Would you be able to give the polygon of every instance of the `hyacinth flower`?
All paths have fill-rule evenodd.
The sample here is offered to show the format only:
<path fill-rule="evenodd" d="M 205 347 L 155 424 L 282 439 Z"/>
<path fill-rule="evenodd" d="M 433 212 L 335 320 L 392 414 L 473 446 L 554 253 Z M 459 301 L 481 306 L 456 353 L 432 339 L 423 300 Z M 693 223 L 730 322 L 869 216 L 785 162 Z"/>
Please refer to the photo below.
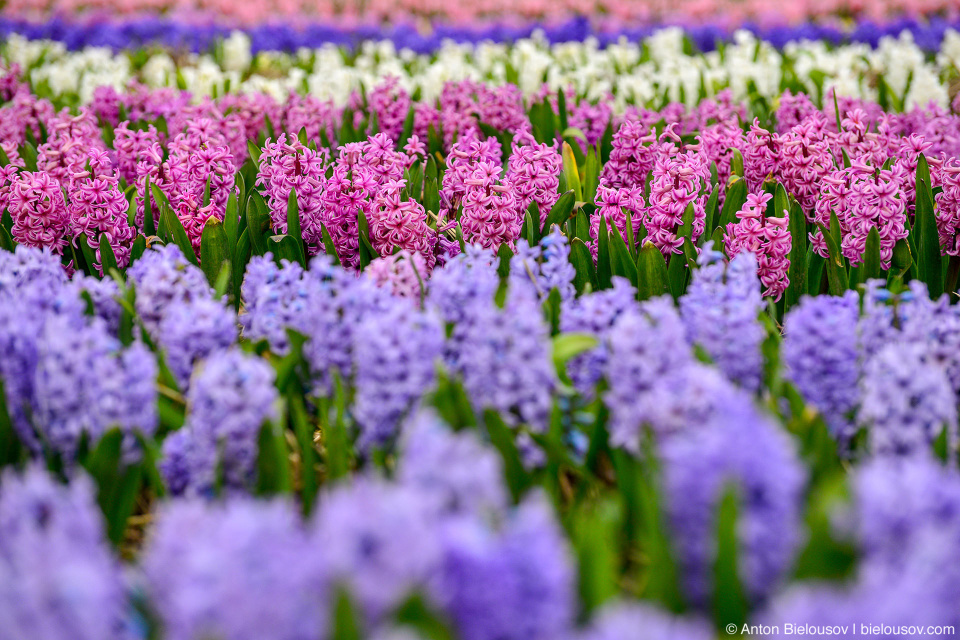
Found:
<path fill-rule="evenodd" d="M 586 333 L 598 338 L 598 346 L 569 360 L 567 364 L 567 373 L 579 393 L 589 396 L 603 375 L 611 352 L 610 339 L 611 332 L 617 321 L 623 314 L 639 312 L 635 288 L 624 278 L 614 276 L 612 289 L 597 291 L 564 301 L 560 321 L 560 332 Z"/>
<path fill-rule="evenodd" d="M 168 244 L 147 252 L 131 266 L 127 274 L 136 288 L 136 309 L 138 316 L 149 333 L 154 336 L 158 335 L 159 325 L 170 306 L 177 301 L 187 301 L 212 298 L 213 293 L 203 272 L 197 267 L 188 262 L 177 245 Z"/>
<path fill-rule="evenodd" d="M 503 481 L 502 458 L 489 446 L 484 444 L 475 432 L 463 431 L 455 433 L 430 410 L 422 410 L 405 423 L 401 439 L 399 467 L 396 477 L 398 483 L 414 488 L 429 500 L 438 514 L 467 514 L 486 515 L 507 513 L 508 497 Z"/>
<path fill-rule="evenodd" d="M 816 204 L 814 220 L 829 229 L 831 212 L 836 213 L 842 235 L 840 251 L 855 267 L 862 262 L 868 234 L 871 229 L 876 228 L 880 238 L 880 256 L 882 268 L 889 270 L 894 247 L 898 241 L 907 237 L 905 203 L 902 186 L 902 175 L 898 166 L 891 169 L 877 169 L 857 159 L 850 168 L 836 169 L 823 177 L 823 186 Z M 823 258 L 828 256 L 826 241 L 819 230 L 810 236 L 813 247 Z"/>
<path fill-rule="evenodd" d="M 935 196 L 936 206 L 935 214 L 940 244 L 944 254 L 951 256 L 960 256 L 960 166 L 955 159 L 951 162 L 945 163 L 939 173 L 942 184 L 942 191 Z"/>
<path fill-rule="evenodd" d="M 368 452 L 375 447 L 385 447 L 396 438 L 402 419 L 414 410 L 419 399 L 433 384 L 437 364 L 443 349 L 443 332 L 438 318 L 430 312 L 422 312 L 403 300 L 397 300 L 382 312 L 361 317 L 354 333 L 354 383 L 355 389 L 354 416 L 360 428 L 358 446 L 361 451 Z"/>
<path fill-rule="evenodd" d="M 575 576 L 570 552 L 549 503 L 543 494 L 537 493 L 525 499 L 506 521 L 500 531 L 490 531 L 487 525 L 475 519 L 455 522 L 444 531 L 441 560 L 437 579 L 431 592 L 451 621 L 459 636 L 465 640 L 543 640 L 559 637 L 570 627 L 575 615 Z"/>
<path fill-rule="evenodd" d="M 657 147 L 657 134 L 644 123 L 626 119 L 613 135 L 611 152 L 608 160 L 604 165 L 600 175 L 600 186 L 612 189 L 625 188 L 629 189 L 644 188 L 647 177 L 654 167 Z"/>
<path fill-rule="evenodd" d="M 414 200 L 402 200 L 402 191 L 405 185 L 405 180 L 384 182 L 381 187 L 373 207 L 369 211 L 367 219 L 369 226 L 369 239 L 375 251 L 382 256 L 388 256 L 398 250 L 420 255 L 425 267 L 422 277 L 426 277 L 436 264 L 437 232 L 428 225 L 427 213 L 422 204 Z"/>
<path fill-rule="evenodd" d="M 118 267 L 125 268 L 130 263 L 131 247 L 137 231 L 129 225 L 127 214 L 129 205 L 126 197 L 119 187 L 119 179 L 113 175 L 107 153 L 91 150 L 88 162 L 88 170 L 76 175 L 69 196 L 68 213 L 70 220 L 70 233 L 75 236 L 85 234 L 90 248 L 94 251 L 97 262 L 93 265 L 102 275 L 103 271 L 100 249 L 101 236 L 106 238 L 112 250 Z"/>
<path fill-rule="evenodd" d="M 261 428 L 266 421 L 276 418 L 277 391 L 274 386 L 275 372 L 268 362 L 234 348 L 215 353 L 207 358 L 193 378 L 187 397 L 187 413 L 185 425 L 165 440 L 160 469 L 172 494 L 210 495 L 219 482 L 228 490 L 248 489 L 253 481 L 257 454 L 257 443 Z"/>
<path fill-rule="evenodd" d="M 732 491 L 737 501 L 737 516 L 739 573 L 746 597 L 753 603 L 762 603 L 786 576 L 800 543 L 801 506 L 806 479 L 805 470 L 788 435 L 759 412 L 745 393 L 733 391 L 718 398 L 702 426 L 663 439 L 658 451 L 664 470 L 664 487 L 673 545 L 681 573 L 681 584 L 688 599 L 696 608 L 707 609 L 717 588 L 711 582 L 716 553 L 716 513 L 726 493 Z"/>
<path fill-rule="evenodd" d="M 556 378 L 550 356 L 549 328 L 544 321 L 538 298 L 524 287 L 510 287 L 504 307 L 500 309 L 492 299 L 477 299 L 466 311 L 464 319 L 455 326 L 447 344 L 447 358 L 461 378 L 475 410 L 494 409 L 509 424 L 525 424 L 538 433 L 546 430 Z"/>
<path fill-rule="evenodd" d="M 67 235 L 70 223 L 70 218 L 60 183 L 50 173 L 21 171 L 12 182 L 7 200 L 7 208 L 13 223 L 11 234 L 17 243 L 31 247 L 50 249 L 55 254 L 62 254 L 67 244 Z"/>
<path fill-rule="evenodd" d="M 542 238 L 539 246 L 531 247 L 522 239 L 517 241 L 517 250 L 510 263 L 510 282 L 512 286 L 528 288 L 542 300 L 546 299 L 555 288 L 558 292 L 562 301 L 571 300 L 576 293 L 573 283 L 576 276 L 575 269 L 569 260 L 570 248 L 566 236 L 555 225 L 550 233 Z"/>
<path fill-rule="evenodd" d="M 673 371 L 682 369 L 693 362 L 692 351 L 687 342 L 683 324 L 671 300 L 661 297 L 643 303 L 638 311 L 620 314 L 609 334 L 609 354 L 605 374 L 609 387 L 603 399 L 610 412 L 609 432 L 611 444 L 640 453 L 644 423 L 649 422 L 649 408 L 659 403 L 643 401 L 655 397 L 660 383 Z"/>
<path fill-rule="evenodd" d="M 746 201 L 737 215 L 738 222 L 727 224 L 727 233 L 724 239 L 726 252 L 732 258 L 743 252 L 752 252 L 756 257 L 759 278 L 764 286 L 764 295 L 778 301 L 789 285 L 788 273 L 790 264 L 789 256 L 792 246 L 792 240 L 789 228 L 789 211 L 784 210 L 781 217 L 774 215 L 764 215 L 767 204 L 773 197 L 768 192 L 760 194 L 748 194 Z"/>
<path fill-rule="evenodd" d="M 441 557 L 442 548 L 438 537 L 441 531 L 438 521 L 432 517 L 434 502 L 428 495 L 411 486 L 394 484 L 368 476 L 360 476 L 352 483 L 337 486 L 325 496 L 314 515 L 311 542 L 314 549 L 322 550 L 324 576 L 331 589 L 346 589 L 364 620 L 373 623 L 382 621 L 414 591 L 425 589 L 435 577 Z"/>
<path fill-rule="evenodd" d="M 82 177 L 88 160 L 92 154 L 106 152 L 106 148 L 101 136 L 101 132 L 94 116 L 87 109 L 82 109 L 78 115 L 72 116 L 66 110 L 44 123 L 50 128 L 47 140 L 37 148 L 37 170 L 48 174 L 65 187 L 72 189 L 77 178 Z"/>
<path fill-rule="evenodd" d="M 514 138 L 506 174 L 505 182 L 512 186 L 519 201 L 519 208 L 525 213 L 531 204 L 536 203 L 539 214 L 538 222 L 542 226 L 545 222 L 549 212 L 560 196 L 558 192 L 559 178 L 562 168 L 562 160 L 555 144 L 538 143 L 528 131 L 524 130 Z"/>
<path fill-rule="evenodd" d="M 293 504 L 282 500 L 265 501 L 244 497 L 233 497 L 220 504 L 188 499 L 171 501 L 160 507 L 142 553 L 142 588 L 150 600 L 166 638 L 170 640 L 193 640 L 204 637 L 246 640 L 269 637 L 284 640 L 321 637 L 329 626 L 322 554 L 316 552 Z"/>
<path fill-rule="evenodd" d="M 96 501 L 95 487 L 86 475 L 76 474 L 67 485 L 61 484 L 38 466 L 31 466 L 20 475 L 11 468 L 2 474 L 0 497 L 0 638 L 7 640 L 30 637 L 48 639 L 130 640 L 135 637 L 129 626 L 130 610 L 121 565 L 108 546 L 102 515 Z"/>
<path fill-rule="evenodd" d="M 878 455 L 911 455 L 930 448 L 939 437 L 944 437 L 947 452 L 955 452 L 957 441 L 957 413 L 955 397 L 947 375 L 937 364 L 926 361 L 923 345 L 891 344 L 872 357 L 866 364 L 862 381 L 862 397 L 858 415 L 858 422 L 868 429 L 869 450 Z"/>
<path fill-rule="evenodd" d="M 483 160 L 473 165 L 470 174 L 463 182 L 464 193 L 461 207 L 460 223 L 465 241 L 474 244 L 497 251 L 502 244 L 512 245 L 519 237 L 525 212 L 520 203 L 515 192 L 507 182 L 501 182 L 501 166 Z"/>
<path fill-rule="evenodd" d="M 410 253 L 405 250 L 401 250 L 391 255 L 374 259 L 364 271 L 364 277 L 370 278 L 380 287 L 387 288 L 394 296 L 408 298 L 419 303 L 424 294 L 429 273 L 427 263 L 419 252 Z"/>
<path fill-rule="evenodd" d="M 159 326 L 159 344 L 163 349 L 167 364 L 177 381 L 180 389 L 184 391 L 188 390 L 191 375 L 196 365 L 205 358 L 234 344 L 239 336 L 236 316 L 232 309 L 228 308 L 222 303 L 211 298 L 201 298 L 195 300 L 174 302 L 167 310 Z"/>
<path fill-rule="evenodd" d="M 781 352 L 787 378 L 793 383 L 804 398 L 819 411 L 832 434 L 842 443 L 848 443 L 855 433 L 853 414 L 859 401 L 857 389 L 861 370 L 858 346 L 859 299 L 855 292 L 849 291 L 842 297 L 826 296 L 804 297 L 798 306 L 787 313 L 784 322 L 784 337 Z"/>
<path fill-rule="evenodd" d="M 316 253 L 322 245 L 321 219 L 317 214 L 320 207 L 320 199 L 326 185 L 327 158 L 324 154 L 306 147 L 293 135 L 288 143 L 286 134 L 281 133 L 275 142 L 269 142 L 265 145 L 261 154 L 256 184 L 264 188 L 264 196 L 269 208 L 272 226 L 279 233 L 287 233 L 287 222 L 289 198 L 292 191 L 296 192 L 299 220 L 304 240 L 311 253 Z"/>
<path fill-rule="evenodd" d="M 701 254 L 700 265 L 687 292 L 680 300 L 680 312 L 690 343 L 700 345 L 729 379 L 749 391 L 756 392 L 760 388 L 763 365 L 761 344 L 766 334 L 758 319 L 763 307 L 757 275 L 757 264 L 752 253 L 740 253 L 726 266 L 708 242 Z"/>

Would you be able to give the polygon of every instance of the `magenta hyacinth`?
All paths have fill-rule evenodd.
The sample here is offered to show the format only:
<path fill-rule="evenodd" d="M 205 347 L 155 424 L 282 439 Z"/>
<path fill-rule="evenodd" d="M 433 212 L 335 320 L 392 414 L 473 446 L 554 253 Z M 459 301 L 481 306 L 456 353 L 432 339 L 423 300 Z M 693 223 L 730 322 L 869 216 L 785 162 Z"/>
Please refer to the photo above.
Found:
<path fill-rule="evenodd" d="M 8 203 L 8 208 L 13 224 L 11 232 L 13 237 L 18 243 L 37 248 L 49 248 L 53 253 L 62 254 L 67 242 L 66 235 L 70 220 L 60 183 L 48 173 L 23 171 L 18 174 L 11 186 Z"/>
<path fill-rule="evenodd" d="M 521 131 L 514 139 L 511 155 L 508 164 L 505 183 L 512 187 L 518 199 L 520 209 L 525 212 L 532 203 L 536 203 L 539 214 L 539 224 L 543 225 L 550 210 L 559 198 L 558 190 L 560 173 L 562 169 L 562 160 L 555 144 L 538 143 L 528 131 Z"/>
<path fill-rule="evenodd" d="M 764 294 L 778 301 L 790 283 L 788 275 L 790 263 L 789 255 L 792 245 L 792 240 L 789 228 L 789 212 L 784 210 L 781 217 L 764 215 L 765 209 L 772 196 L 768 193 L 748 194 L 745 204 L 737 214 L 738 222 L 728 224 L 725 240 L 727 254 L 732 258 L 743 252 L 751 252 L 756 255 L 758 266 L 758 274 L 764 287 Z"/>
<path fill-rule="evenodd" d="M 524 213 L 511 185 L 500 183 L 501 168 L 497 165 L 483 160 L 475 165 L 471 174 L 464 182 L 465 192 L 462 204 L 463 208 L 460 221 L 465 241 L 497 251 L 502 244 L 512 245 L 520 234 Z"/>

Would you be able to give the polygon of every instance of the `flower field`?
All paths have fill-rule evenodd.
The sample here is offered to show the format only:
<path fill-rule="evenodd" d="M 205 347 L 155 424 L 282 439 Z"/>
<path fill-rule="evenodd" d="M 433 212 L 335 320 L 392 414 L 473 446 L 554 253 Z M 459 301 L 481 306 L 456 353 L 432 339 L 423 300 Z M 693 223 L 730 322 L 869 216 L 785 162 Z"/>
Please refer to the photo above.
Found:
<path fill-rule="evenodd" d="M 632 640 L 847 636 L 960 638 L 960 17 L 950 2 L 798 2 L 776 21 L 767 3 L 678 2 L 377 3 L 27 2 L 7 1 L 0 29 L 0 640 Z M 693 26 L 661 26 L 682 13 Z"/>

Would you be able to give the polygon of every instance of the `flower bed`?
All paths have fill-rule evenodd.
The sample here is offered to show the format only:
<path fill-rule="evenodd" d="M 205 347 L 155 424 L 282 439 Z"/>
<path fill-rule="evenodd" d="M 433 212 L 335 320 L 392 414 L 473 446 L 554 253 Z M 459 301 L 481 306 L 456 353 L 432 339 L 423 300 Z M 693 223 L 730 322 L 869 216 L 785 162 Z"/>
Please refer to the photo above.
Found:
<path fill-rule="evenodd" d="M 256 54 L 239 32 L 203 55 L 67 48 L 51 41 L 6 40 L 0 91 L 0 628 L 0 640 L 25 638 L 590 640 L 826 633 L 955 636 L 958 624 L 960 309 L 955 303 L 960 273 L 960 104 L 957 89 L 959 36 L 948 30 L 937 54 L 926 54 L 907 36 L 869 45 L 797 42 L 781 50 L 742 31 L 710 53 L 697 53 L 680 30 L 664 30 L 642 42 L 446 45 L 422 56 L 384 44 Z"/>

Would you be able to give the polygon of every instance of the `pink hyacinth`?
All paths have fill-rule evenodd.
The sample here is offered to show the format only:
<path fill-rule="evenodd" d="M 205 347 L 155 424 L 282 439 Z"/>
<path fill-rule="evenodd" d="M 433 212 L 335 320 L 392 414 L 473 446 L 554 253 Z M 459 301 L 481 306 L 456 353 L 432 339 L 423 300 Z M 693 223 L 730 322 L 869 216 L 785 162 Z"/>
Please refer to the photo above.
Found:
<path fill-rule="evenodd" d="M 751 192 L 757 192 L 762 189 L 765 182 L 775 174 L 780 151 L 778 137 L 774 134 L 759 126 L 759 120 L 755 119 L 745 137 L 742 153 L 744 162 L 744 177 Z"/>
<path fill-rule="evenodd" d="M 826 117 L 820 112 L 816 112 L 784 134 L 776 137 L 780 153 L 777 164 L 777 177 L 787 190 L 800 204 L 809 221 L 813 221 L 813 212 L 819 195 L 822 179 L 836 167 L 829 140 L 826 136 Z"/>
<path fill-rule="evenodd" d="M 512 245 L 519 236 L 522 225 L 523 214 L 519 203 L 510 186 L 498 183 L 502 169 L 497 165 L 484 160 L 475 164 L 472 173 L 464 182 L 465 192 L 462 203 L 461 226 L 465 240 L 496 252 L 502 244 Z"/>
<path fill-rule="evenodd" d="M 369 240 L 379 255 L 386 256 L 399 249 L 418 255 L 425 265 L 425 270 L 420 273 L 424 278 L 433 268 L 436 263 L 435 251 L 436 233 L 427 223 L 427 214 L 421 203 L 414 200 L 402 200 L 401 195 L 405 182 L 401 180 L 383 185 L 373 206 L 367 215 L 369 227 Z"/>
<path fill-rule="evenodd" d="M 75 177 L 83 172 L 89 159 L 93 153 L 106 151 L 96 119 L 89 111 L 81 109 L 80 115 L 72 116 L 67 110 L 63 110 L 59 115 L 49 121 L 50 132 L 47 141 L 38 147 L 38 170 L 45 171 L 69 189 L 72 188 Z"/>
<path fill-rule="evenodd" d="M 730 259 L 743 252 L 751 252 L 757 257 L 758 275 L 765 288 L 764 294 L 778 301 L 789 284 L 788 274 L 790 263 L 789 255 L 792 247 L 792 240 L 789 229 L 789 211 L 783 210 L 783 217 L 765 216 L 766 204 L 772 199 L 772 195 L 764 192 L 757 194 L 749 194 L 745 203 L 737 215 L 738 221 L 727 225 L 725 247 Z"/>
<path fill-rule="evenodd" d="M 394 254 L 378 258 L 370 262 L 362 274 L 371 279 L 380 287 L 388 288 L 393 295 L 420 301 L 429 271 L 427 264 L 423 256 L 417 252 L 402 250 Z"/>
<path fill-rule="evenodd" d="M 162 157 L 162 151 L 158 131 L 151 123 L 146 130 L 130 130 L 128 121 L 124 121 L 115 128 L 114 135 L 114 148 L 116 152 L 117 173 L 130 184 L 137 179 L 137 164 L 148 154 L 152 157 Z"/>
<path fill-rule="evenodd" d="M 23 171 L 18 174 L 12 184 L 8 202 L 8 210 L 13 221 L 12 236 L 18 243 L 38 248 L 49 248 L 54 254 L 61 254 L 67 243 L 66 236 L 70 220 L 60 183 L 48 173 Z"/>
<path fill-rule="evenodd" d="M 300 224 L 303 237 L 311 254 L 318 253 L 322 244 L 322 231 L 320 215 L 321 195 L 326 183 L 325 173 L 328 160 L 324 154 L 303 146 L 294 136 L 288 144 L 286 134 L 280 134 L 276 142 L 267 142 L 262 151 L 256 184 L 263 187 L 273 227 L 279 233 L 288 233 L 287 210 L 291 190 L 296 190 Z"/>
<path fill-rule="evenodd" d="M 370 91 L 368 95 L 369 110 L 372 114 L 376 114 L 380 131 L 392 140 L 399 140 L 404 128 L 405 123 L 412 101 L 407 91 L 400 86 L 398 77 L 388 76 Z"/>
<path fill-rule="evenodd" d="M 100 252 L 100 235 L 107 239 L 120 267 L 126 267 L 129 263 L 131 247 L 137 233 L 129 224 L 127 215 L 128 203 L 124 194 L 119 188 L 119 182 L 110 169 L 109 161 L 105 153 L 96 153 L 89 163 L 90 169 L 86 175 L 75 180 L 74 187 L 70 192 L 67 209 L 70 220 L 70 234 L 75 237 L 86 233 L 87 243 L 96 255 L 95 267 L 102 273 L 102 258 Z"/>
<path fill-rule="evenodd" d="M 960 168 L 955 159 L 950 163 L 944 165 L 940 172 L 943 190 L 936 197 L 936 220 L 940 243 L 945 255 L 960 256 Z"/>
<path fill-rule="evenodd" d="M 699 152 L 679 150 L 675 145 L 679 140 L 672 125 L 667 127 L 661 137 L 660 148 L 654 166 L 647 207 L 644 217 L 644 225 L 647 231 L 647 237 L 665 256 L 682 252 L 683 239 L 676 235 L 681 224 L 688 205 L 693 205 L 694 211 L 691 240 L 695 242 L 704 231 L 706 194 L 703 190 L 710 184 L 710 175 L 706 158 Z"/>
<path fill-rule="evenodd" d="M 907 237 L 906 222 L 906 205 L 903 192 L 903 172 L 896 164 L 892 169 L 877 169 L 858 160 L 854 160 L 851 167 L 833 170 L 823 178 L 820 196 L 815 207 L 815 222 L 829 228 L 831 213 L 836 213 L 842 234 L 841 253 L 855 266 L 861 263 L 869 230 L 876 228 L 880 238 L 880 255 L 883 268 L 889 270 L 894 247 L 899 240 Z M 822 234 L 819 230 L 810 235 L 813 247 L 821 256 L 828 257 L 828 250 Z"/>
<path fill-rule="evenodd" d="M 330 141 L 335 140 L 335 133 L 339 126 L 341 114 L 331 100 L 321 100 L 313 96 L 299 96 L 291 93 L 285 106 L 282 123 L 291 138 L 297 136 L 301 129 L 305 130 L 308 140 L 319 140 L 322 131 Z M 280 123 L 279 115 L 271 115 L 261 112 L 242 112 L 242 116 L 249 140 L 250 133 L 254 131 L 252 139 L 256 139 L 260 131 L 265 129 L 265 116 L 270 118 L 275 127 Z"/>
<path fill-rule="evenodd" d="M 562 159 L 555 145 L 537 143 L 525 128 L 514 138 L 505 181 L 512 187 L 519 202 L 520 210 L 526 211 L 530 204 L 536 203 L 539 214 L 539 223 L 543 225 L 551 209 L 559 198 L 558 190 L 560 173 L 562 169 Z"/>
<path fill-rule="evenodd" d="M 657 136 L 655 131 L 642 122 L 626 120 L 613 135 L 610 157 L 603 167 L 600 177 L 600 185 L 611 188 L 643 188 L 655 161 Z"/>
<path fill-rule="evenodd" d="M 626 212 L 631 214 L 633 237 L 636 238 L 645 208 L 642 193 L 642 187 L 630 188 L 625 187 L 615 188 L 599 186 L 597 191 L 596 198 L 597 209 L 591 217 L 590 222 L 590 231 L 591 241 L 589 245 L 594 261 L 597 261 L 598 241 L 602 220 L 606 220 L 608 233 L 615 227 L 627 242 L 626 225 Z"/>
<path fill-rule="evenodd" d="M 477 136 L 470 134 L 460 138 L 457 142 L 452 145 L 446 160 L 447 168 L 443 176 L 440 194 L 442 199 L 446 215 L 450 217 L 455 217 L 466 190 L 465 182 L 472 174 L 477 164 L 482 162 L 499 167 L 501 162 L 501 150 L 499 142 L 493 137 L 481 141 Z"/>

